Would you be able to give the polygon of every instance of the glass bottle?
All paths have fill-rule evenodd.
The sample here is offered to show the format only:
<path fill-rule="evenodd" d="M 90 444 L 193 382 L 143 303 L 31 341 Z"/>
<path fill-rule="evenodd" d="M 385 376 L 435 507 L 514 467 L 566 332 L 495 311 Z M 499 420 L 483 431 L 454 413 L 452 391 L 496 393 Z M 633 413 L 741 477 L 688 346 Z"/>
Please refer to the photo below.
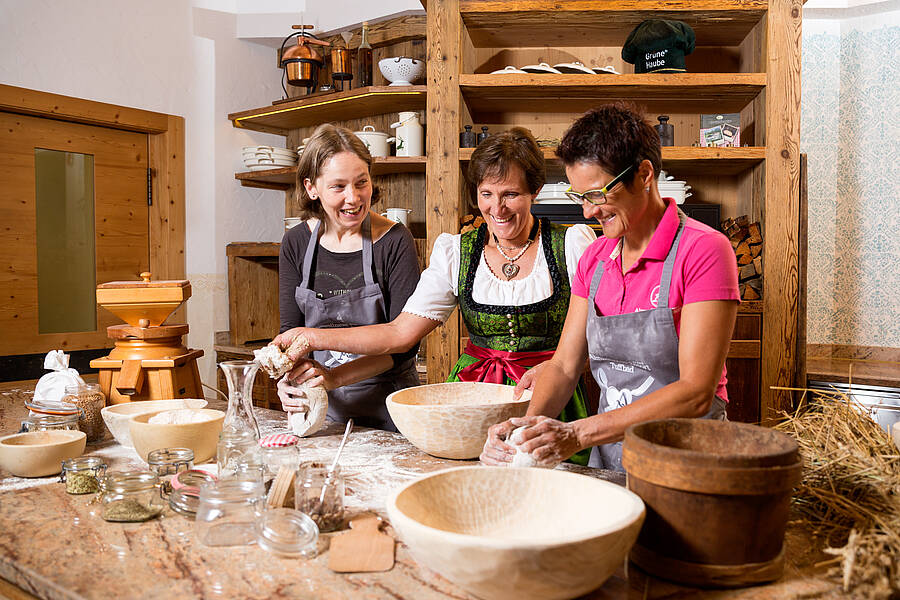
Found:
<path fill-rule="evenodd" d="M 659 136 L 661 146 L 674 146 L 674 126 L 668 123 L 670 117 L 666 115 L 662 115 L 658 117 L 659 123 L 654 126 Z"/>
<path fill-rule="evenodd" d="M 223 424 L 223 432 L 248 431 L 253 434 L 255 441 L 260 437 L 258 424 L 252 410 L 252 393 L 253 385 L 259 364 L 253 361 L 238 361 L 226 361 L 218 364 L 225 374 L 228 387 L 228 405 Z"/>
<path fill-rule="evenodd" d="M 373 85 L 373 51 L 368 39 L 368 22 L 363 22 L 361 37 L 361 42 L 357 52 L 357 65 L 358 73 L 357 75 L 358 87 L 369 86 Z"/>

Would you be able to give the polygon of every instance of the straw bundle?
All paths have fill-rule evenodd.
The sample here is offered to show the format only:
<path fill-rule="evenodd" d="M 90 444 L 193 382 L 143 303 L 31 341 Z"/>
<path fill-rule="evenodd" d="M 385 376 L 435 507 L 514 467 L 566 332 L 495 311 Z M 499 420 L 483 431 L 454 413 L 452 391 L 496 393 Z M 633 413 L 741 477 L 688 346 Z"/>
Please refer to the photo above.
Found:
<path fill-rule="evenodd" d="M 841 566 L 828 573 L 842 577 L 844 592 L 852 590 L 858 597 L 879 598 L 900 597 L 900 455 L 890 436 L 868 416 L 868 410 L 843 393 L 816 391 L 812 401 L 800 402 L 800 409 L 776 427 L 797 439 L 804 462 L 804 476 L 794 495 L 794 505 L 818 533 L 822 534 L 831 546 L 824 551 L 837 557 L 825 563 L 840 562 Z"/>

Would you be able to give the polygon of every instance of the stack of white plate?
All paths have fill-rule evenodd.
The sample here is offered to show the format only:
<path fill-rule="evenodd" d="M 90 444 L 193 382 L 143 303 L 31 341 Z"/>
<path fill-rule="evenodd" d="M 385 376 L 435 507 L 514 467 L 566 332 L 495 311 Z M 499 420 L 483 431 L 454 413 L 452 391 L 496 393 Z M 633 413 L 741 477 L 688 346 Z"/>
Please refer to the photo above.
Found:
<path fill-rule="evenodd" d="M 245 165 L 252 171 L 257 171 L 276 168 L 292 167 L 297 165 L 297 154 L 288 149 L 269 146 L 243 146 L 242 157 Z"/>
<path fill-rule="evenodd" d="M 296 153 L 298 157 L 302 155 L 302 153 L 306 146 L 310 138 L 308 137 L 307 137 L 302 140 L 300 145 L 296 148 Z"/>
<path fill-rule="evenodd" d="M 570 183 L 560 182 L 553 184 L 545 184 L 540 190 L 535 200 L 535 203 L 544 204 L 573 204 L 572 200 L 567 197 L 564 192 L 570 187 Z"/>
<path fill-rule="evenodd" d="M 670 176 L 666 176 L 664 171 L 661 171 L 658 183 L 658 188 L 661 197 L 665 198 L 669 197 L 675 199 L 676 203 L 681 205 L 685 200 L 693 194 L 688 191 L 692 187 L 681 180 L 675 180 Z"/>

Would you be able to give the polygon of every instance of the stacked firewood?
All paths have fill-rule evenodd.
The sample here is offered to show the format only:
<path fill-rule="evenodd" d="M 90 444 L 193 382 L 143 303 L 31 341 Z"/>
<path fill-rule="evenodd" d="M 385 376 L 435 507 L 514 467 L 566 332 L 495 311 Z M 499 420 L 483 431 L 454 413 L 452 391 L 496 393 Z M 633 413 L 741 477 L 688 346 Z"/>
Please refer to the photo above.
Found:
<path fill-rule="evenodd" d="M 484 219 L 480 215 L 476 216 L 471 214 L 467 214 L 460 218 L 460 233 L 465 233 L 468 231 L 479 228 L 484 222 Z"/>
<path fill-rule="evenodd" d="M 763 240 L 761 234 L 760 226 L 758 222 L 751 223 L 748 215 L 744 215 L 734 219 L 729 218 L 722 222 L 722 229 L 728 237 L 736 254 L 739 273 L 739 287 L 741 300 L 760 300 L 762 296 L 762 262 Z"/>

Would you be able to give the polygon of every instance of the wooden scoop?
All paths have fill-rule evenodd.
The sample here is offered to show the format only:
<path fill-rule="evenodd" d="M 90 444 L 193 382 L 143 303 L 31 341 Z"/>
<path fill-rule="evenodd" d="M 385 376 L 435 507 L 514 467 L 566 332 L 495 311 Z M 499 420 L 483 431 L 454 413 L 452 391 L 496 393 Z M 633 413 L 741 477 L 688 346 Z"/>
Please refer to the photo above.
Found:
<path fill-rule="evenodd" d="M 394 564 L 394 539 L 389 535 L 380 531 L 383 520 L 372 513 L 365 513 L 350 521 L 350 531 L 333 536 L 330 543 L 328 568 L 333 571 L 342 573 L 349 572 L 374 572 L 391 570 Z"/>

